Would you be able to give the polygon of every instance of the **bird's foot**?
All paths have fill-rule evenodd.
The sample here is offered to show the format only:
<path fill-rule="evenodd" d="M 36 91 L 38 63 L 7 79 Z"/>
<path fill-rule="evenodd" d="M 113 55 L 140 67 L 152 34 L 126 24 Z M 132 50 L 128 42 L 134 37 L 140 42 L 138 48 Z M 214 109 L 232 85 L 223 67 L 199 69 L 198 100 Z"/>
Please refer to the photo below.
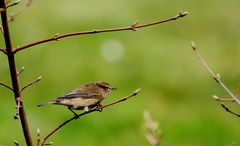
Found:
<path fill-rule="evenodd" d="M 100 104 L 99 103 L 96 107 L 96 109 L 100 112 L 102 112 L 103 108 L 102 110 L 102 105 Z"/>

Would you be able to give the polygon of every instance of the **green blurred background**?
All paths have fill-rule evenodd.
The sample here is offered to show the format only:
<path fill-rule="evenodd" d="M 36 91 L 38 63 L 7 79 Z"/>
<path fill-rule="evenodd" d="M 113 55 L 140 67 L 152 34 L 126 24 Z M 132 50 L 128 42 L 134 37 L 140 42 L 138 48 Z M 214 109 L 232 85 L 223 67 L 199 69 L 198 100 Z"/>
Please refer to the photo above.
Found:
<path fill-rule="evenodd" d="M 78 86 L 92 81 L 103 80 L 115 85 L 119 90 L 112 92 L 102 103 L 108 103 L 128 94 L 140 87 L 143 91 L 137 97 L 118 105 L 106 109 L 101 113 L 94 113 L 81 118 L 64 127 L 48 140 L 59 146 L 120 146 L 124 145 L 129 146 L 150 146 L 145 139 L 143 128 L 143 110 L 148 109 L 154 119 L 160 123 L 160 128 L 163 133 L 162 142 L 164 146 L 234 146 L 240 145 L 239 123 L 240 119 L 224 111 L 217 102 L 210 97 L 214 94 L 224 97 L 228 95 L 215 83 L 196 58 L 190 46 L 190 41 L 194 40 L 200 49 L 201 53 L 214 71 L 220 73 L 222 78 L 229 88 L 234 91 L 240 78 L 239 60 L 240 48 L 240 35 L 239 0 L 201 0 L 197 1 L 191 0 L 120 0 L 92 0 L 88 1 L 82 0 L 36 0 L 24 13 L 17 17 L 15 21 L 10 23 L 11 34 L 14 47 L 49 37 L 57 33 L 63 34 L 69 32 L 128 26 L 137 21 L 140 24 L 154 21 L 174 16 L 181 10 L 188 11 L 189 15 L 179 20 L 139 30 L 135 32 L 130 31 L 106 33 L 66 38 L 56 42 L 52 42 L 33 47 L 18 53 L 16 59 L 18 68 L 24 66 L 25 70 L 20 79 L 21 86 L 40 76 L 44 77 L 42 81 L 23 92 L 25 106 L 34 142 L 36 142 L 36 129 L 40 128 L 42 137 L 59 124 L 73 115 L 65 107 L 57 106 L 35 107 L 40 103 L 56 97 Z M 8 146 L 13 145 L 13 140 L 17 140 L 21 145 L 25 145 L 19 121 L 12 119 L 15 113 L 13 95 L 6 89 L 0 86 L 0 145 Z M 1 52 L 0 57 L 0 81 L 10 84 L 10 77 L 6 58 Z M 10 11 L 14 12 L 24 4 L 25 0 Z M 232 105 L 234 110 L 240 110 L 236 106 Z M 2 37 L 0 46 L 4 47 Z"/>

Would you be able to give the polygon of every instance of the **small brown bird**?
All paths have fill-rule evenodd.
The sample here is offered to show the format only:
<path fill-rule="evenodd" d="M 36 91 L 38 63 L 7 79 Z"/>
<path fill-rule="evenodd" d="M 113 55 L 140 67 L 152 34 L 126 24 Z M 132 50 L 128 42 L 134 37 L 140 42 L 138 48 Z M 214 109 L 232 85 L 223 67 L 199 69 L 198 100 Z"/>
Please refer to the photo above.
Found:
<path fill-rule="evenodd" d="M 67 106 L 70 111 L 77 115 L 73 110 L 83 110 L 88 111 L 93 108 L 97 106 L 101 106 L 100 102 L 107 96 L 107 94 L 113 90 L 117 89 L 113 87 L 110 84 L 103 81 L 96 81 L 98 82 L 93 82 L 79 87 L 74 90 L 69 92 L 62 96 L 61 96 L 54 100 L 51 100 L 47 102 L 40 104 L 37 105 L 40 106 L 41 106 L 49 104 L 54 104 Z"/>

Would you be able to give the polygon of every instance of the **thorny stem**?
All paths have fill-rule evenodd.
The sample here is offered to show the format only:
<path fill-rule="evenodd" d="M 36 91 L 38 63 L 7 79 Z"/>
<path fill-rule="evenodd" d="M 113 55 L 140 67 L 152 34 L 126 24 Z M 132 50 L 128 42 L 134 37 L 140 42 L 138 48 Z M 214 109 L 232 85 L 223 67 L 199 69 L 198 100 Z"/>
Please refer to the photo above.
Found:
<path fill-rule="evenodd" d="M 97 111 L 102 111 L 102 109 L 103 109 L 116 104 L 121 102 L 125 101 L 130 98 L 137 95 L 140 91 L 142 89 L 138 88 L 140 89 L 137 89 L 130 95 L 126 97 L 124 97 L 114 102 L 98 107 L 95 108 L 90 110 L 77 115 L 78 116 L 75 116 L 71 118 L 68 120 L 67 120 L 61 124 L 56 128 L 49 133 L 47 135 L 43 140 L 41 144 L 39 145 L 42 146 L 43 146 L 48 138 L 51 136 L 57 131 L 70 122 L 83 116 L 90 113 Z"/>
<path fill-rule="evenodd" d="M 18 104 L 18 98 L 22 99 L 21 96 L 20 90 L 19 89 L 19 85 L 16 68 L 14 54 L 12 48 L 11 40 L 10 38 L 10 34 L 8 26 L 7 13 L 6 7 L 5 0 L 0 0 L 0 8 L 5 9 L 5 11 L 2 11 L 1 14 L 2 24 L 4 32 L 4 37 L 6 48 L 9 65 L 10 72 L 12 83 L 13 90 L 16 104 Z M 21 100 L 20 104 L 19 113 L 21 123 L 25 139 L 27 145 L 29 146 L 33 146 L 32 141 L 32 140 L 29 129 L 26 115 L 22 100 Z"/>
<path fill-rule="evenodd" d="M 162 20 L 155 22 L 144 24 L 143 25 L 139 25 L 136 23 L 132 25 L 127 27 L 113 28 L 109 29 L 95 30 L 86 31 L 76 32 L 64 34 L 61 35 L 57 34 L 53 37 L 48 38 L 38 41 L 32 43 L 17 47 L 14 49 L 13 53 L 17 53 L 17 52 L 33 46 L 44 43 L 52 41 L 57 41 L 62 38 L 73 36 L 80 35 L 85 35 L 89 34 L 102 33 L 118 31 L 130 30 L 134 31 L 138 29 L 142 28 L 159 24 L 167 22 L 174 20 L 178 20 L 177 19 L 185 16 L 189 13 L 185 12 L 182 12 L 182 10 L 180 13 L 173 17 L 172 17 Z"/>
<path fill-rule="evenodd" d="M 194 42 L 192 42 L 192 48 L 200 61 L 206 69 L 211 75 L 216 82 L 219 83 L 222 88 L 229 94 L 232 99 L 236 101 L 236 103 L 240 104 L 240 100 L 232 93 L 222 81 L 220 78 L 219 74 L 215 74 L 212 70 L 207 64 L 198 51 L 198 50 Z"/>

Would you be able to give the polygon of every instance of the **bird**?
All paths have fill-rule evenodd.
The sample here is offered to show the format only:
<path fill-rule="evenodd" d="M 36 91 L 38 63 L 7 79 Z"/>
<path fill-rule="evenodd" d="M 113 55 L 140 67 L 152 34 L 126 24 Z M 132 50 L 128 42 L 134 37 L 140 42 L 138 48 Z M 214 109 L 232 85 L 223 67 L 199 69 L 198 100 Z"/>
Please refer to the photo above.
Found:
<path fill-rule="evenodd" d="M 70 111 L 76 116 L 77 116 L 77 113 L 72 110 L 83 110 L 88 111 L 94 108 L 95 107 L 99 107 L 101 106 L 101 102 L 105 97 L 106 99 L 107 94 L 111 92 L 112 90 L 116 90 L 117 88 L 114 87 L 108 83 L 104 81 L 95 81 L 97 82 L 93 82 L 80 86 L 77 88 L 67 93 L 66 93 L 62 96 L 56 98 L 56 99 L 45 102 L 37 105 L 38 106 L 40 107 L 45 105 L 52 104 L 67 106 Z"/>

